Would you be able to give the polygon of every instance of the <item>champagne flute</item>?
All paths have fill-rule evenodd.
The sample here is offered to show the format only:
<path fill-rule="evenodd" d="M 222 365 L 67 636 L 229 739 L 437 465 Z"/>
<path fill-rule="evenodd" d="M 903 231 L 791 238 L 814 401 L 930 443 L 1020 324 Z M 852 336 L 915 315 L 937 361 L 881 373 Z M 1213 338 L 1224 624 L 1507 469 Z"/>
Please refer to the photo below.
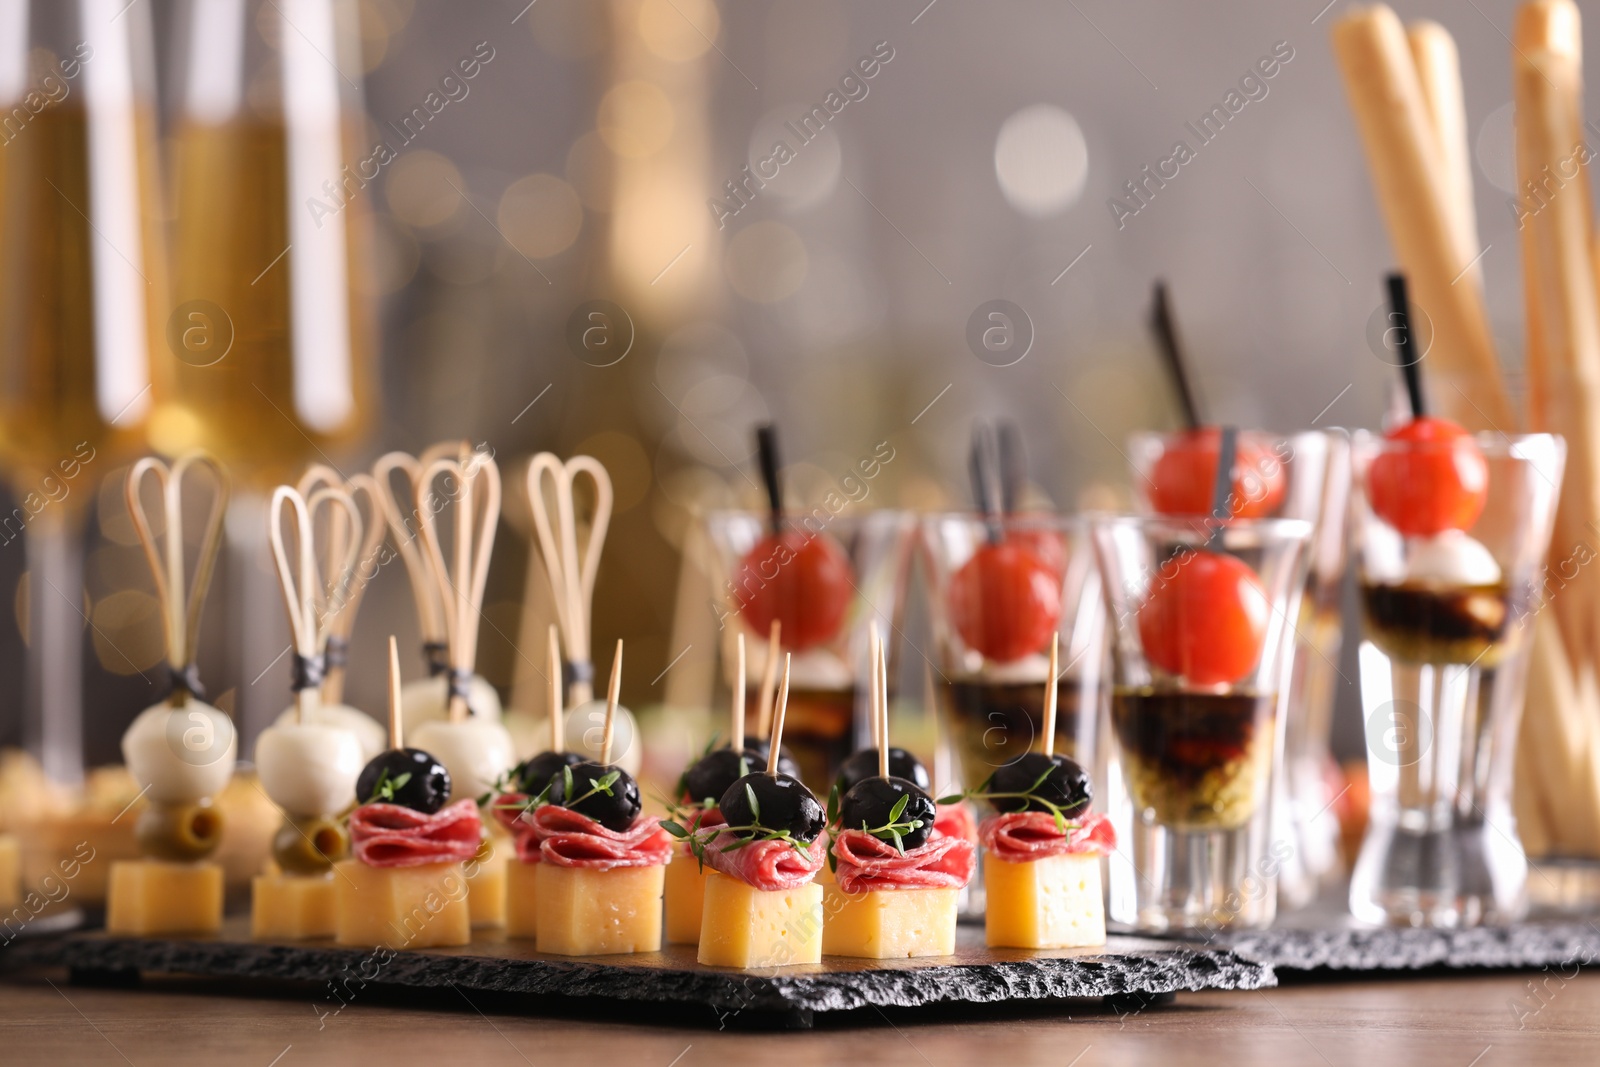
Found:
<path fill-rule="evenodd" d="M 154 145 L 156 120 L 148 8 L 126 7 L 124 0 L 0 0 L 0 394 L 0 456 L 9 474 L 18 506 L 0 521 L 6 543 L 25 533 L 29 573 L 29 658 L 24 737 L 52 777 L 68 783 L 80 780 L 83 772 L 82 683 L 84 625 L 82 563 L 85 505 L 94 497 L 92 487 L 120 456 L 136 447 L 152 402 L 151 349 L 158 345 L 167 307 Z"/>
<path fill-rule="evenodd" d="M 327 462 L 366 427 L 374 326 L 362 279 L 368 200 L 364 190 L 379 165 L 372 146 L 360 147 L 362 70 L 355 5 L 347 0 L 181 0 L 176 9 L 175 90 L 172 103 L 173 239 L 176 343 L 161 369 L 170 384 L 152 418 L 151 439 L 163 452 L 203 446 L 228 464 L 241 488 L 230 514 L 230 676 L 242 680 L 235 709 L 249 734 L 279 710 L 251 699 L 266 688 L 247 685 L 288 642 L 275 615 L 251 609 L 273 595 L 265 545 L 265 492 L 313 458 Z"/>

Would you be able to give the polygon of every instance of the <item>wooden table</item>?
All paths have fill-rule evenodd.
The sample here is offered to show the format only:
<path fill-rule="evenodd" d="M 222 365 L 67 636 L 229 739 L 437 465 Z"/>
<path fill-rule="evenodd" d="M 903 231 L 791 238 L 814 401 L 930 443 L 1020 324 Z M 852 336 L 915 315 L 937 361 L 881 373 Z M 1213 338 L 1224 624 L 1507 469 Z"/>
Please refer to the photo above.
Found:
<path fill-rule="evenodd" d="M 723 1032 L 661 1020 L 627 1023 L 612 1013 L 520 1015 L 514 1002 L 467 1001 L 458 991 L 362 995 L 337 1014 L 318 1017 L 330 1004 L 317 990 L 298 985 L 270 989 L 180 978 L 151 978 L 130 990 L 71 986 L 61 971 L 23 971 L 0 978 L 0 1064 L 61 1066 L 99 1064 L 297 1067 L 308 1064 L 371 1064 L 375 1067 L 439 1067 L 460 1064 L 614 1067 L 669 1067 L 894 1063 L 929 1067 L 973 1063 L 1086 1067 L 1111 1063 L 1176 1067 L 1187 1064 L 1361 1067 L 1400 1062 L 1408 1067 L 1494 1067 L 1501 1064 L 1595 1064 L 1600 1055 L 1600 975 L 1505 973 L 1367 981 L 1303 982 L 1264 992 L 1182 994 L 1175 1003 L 1125 1015 L 1097 1005 L 1009 1011 L 868 1012 L 819 1023 L 815 1031 L 782 1033 Z"/>

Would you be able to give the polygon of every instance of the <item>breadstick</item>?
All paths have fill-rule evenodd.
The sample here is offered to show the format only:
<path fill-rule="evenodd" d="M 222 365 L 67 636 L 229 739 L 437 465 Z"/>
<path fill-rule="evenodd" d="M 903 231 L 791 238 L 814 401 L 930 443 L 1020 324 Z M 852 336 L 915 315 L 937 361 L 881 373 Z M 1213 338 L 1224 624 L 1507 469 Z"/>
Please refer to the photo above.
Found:
<path fill-rule="evenodd" d="M 1393 10 L 1382 4 L 1354 10 L 1333 26 L 1333 44 L 1362 138 L 1389 234 L 1420 306 L 1432 320 L 1433 342 L 1429 357 L 1430 374 L 1450 387 L 1433 390 L 1441 412 L 1472 428 L 1511 430 L 1515 424 L 1497 361 L 1481 293 L 1476 286 L 1455 284 L 1471 260 L 1460 256 L 1448 206 L 1449 190 L 1432 123 L 1404 30 Z"/>
<path fill-rule="evenodd" d="M 1472 284 L 1481 288 L 1481 271 L 1477 262 L 1480 251 L 1474 204 L 1470 156 L 1458 52 L 1453 39 L 1441 24 L 1423 19 L 1407 26 L 1408 41 L 1432 127 L 1447 191 L 1445 201 L 1457 257 L 1472 266 L 1457 284 Z"/>
<path fill-rule="evenodd" d="M 1582 90 L 1577 9 L 1567 0 L 1541 0 L 1519 9 L 1512 61 L 1517 118 L 1516 129 L 1528 325 L 1529 417 L 1532 428 L 1563 434 L 1568 444 L 1567 467 L 1552 545 L 1553 556 L 1564 559 L 1581 543 L 1587 543 L 1600 516 L 1600 317 L 1591 251 L 1592 209 L 1587 179 L 1578 154 L 1583 151 Z M 1584 567 L 1551 601 L 1568 649 L 1586 661 L 1600 638 L 1600 571 Z"/>

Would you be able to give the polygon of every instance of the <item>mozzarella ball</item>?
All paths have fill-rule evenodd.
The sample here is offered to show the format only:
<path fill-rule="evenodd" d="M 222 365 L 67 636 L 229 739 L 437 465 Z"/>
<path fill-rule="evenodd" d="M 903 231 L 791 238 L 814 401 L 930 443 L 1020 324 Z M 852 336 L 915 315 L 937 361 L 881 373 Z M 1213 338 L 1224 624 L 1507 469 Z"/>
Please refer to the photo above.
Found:
<path fill-rule="evenodd" d="M 308 723 L 315 723 L 345 730 L 356 736 L 365 760 L 369 760 L 388 748 L 388 735 L 386 726 L 364 712 L 347 705 L 319 705 L 307 718 Z M 292 705 L 275 720 L 275 725 L 281 726 L 300 722 L 297 709 Z M 319 811 L 307 814 L 323 814 Z"/>
<path fill-rule="evenodd" d="M 1447 530 L 1429 538 L 1417 539 L 1411 542 L 1407 562 L 1407 577 L 1411 582 L 1452 587 L 1493 585 L 1501 581 L 1501 569 L 1491 552 L 1481 543 L 1460 530 Z"/>
<path fill-rule="evenodd" d="M 184 706 L 175 708 L 164 702 L 148 708 L 137 717 L 124 734 L 121 745 L 124 761 L 131 775 L 152 802 L 172 804 L 190 803 L 219 794 L 228 783 L 236 763 L 237 737 L 231 718 L 216 708 L 192 698 Z"/>
<path fill-rule="evenodd" d="M 447 720 L 425 722 L 407 734 L 406 745 L 426 751 L 444 765 L 451 777 L 451 800 L 476 799 L 494 788 L 497 781 L 517 763 L 511 736 L 498 721 L 469 716 L 458 724 Z"/>
<path fill-rule="evenodd" d="M 289 815 L 316 816 L 339 812 L 349 805 L 354 797 L 356 780 L 368 760 L 360 740 L 354 732 L 329 722 L 281 723 L 263 731 L 256 743 L 255 766 L 261 784 L 267 795 Z"/>
<path fill-rule="evenodd" d="M 566 750 L 581 753 L 596 761 L 600 759 L 604 730 L 606 703 L 602 700 L 593 700 L 568 711 L 565 725 Z M 610 762 L 637 777 L 642 763 L 642 752 L 635 720 L 631 712 L 619 704 L 615 714 Z"/>
<path fill-rule="evenodd" d="M 403 719 L 409 728 L 424 722 L 448 719 L 446 678 L 441 675 L 405 684 L 401 696 Z M 474 675 L 470 683 L 468 701 L 475 718 L 499 721 L 502 714 L 502 707 L 498 694 L 492 685 L 480 675 Z"/>

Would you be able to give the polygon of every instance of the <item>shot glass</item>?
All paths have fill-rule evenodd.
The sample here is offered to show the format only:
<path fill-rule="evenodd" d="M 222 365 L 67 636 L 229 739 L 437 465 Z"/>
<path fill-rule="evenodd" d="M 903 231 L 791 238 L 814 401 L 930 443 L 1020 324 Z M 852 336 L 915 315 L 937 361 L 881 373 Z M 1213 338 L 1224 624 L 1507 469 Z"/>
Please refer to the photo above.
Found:
<path fill-rule="evenodd" d="M 909 568 L 909 550 L 916 520 L 906 512 L 882 510 L 855 515 L 835 514 L 823 507 L 790 516 L 775 526 L 768 514 L 748 511 L 715 511 L 706 516 L 706 530 L 714 552 L 714 609 L 718 616 L 723 694 L 735 684 L 735 643 L 741 630 L 746 635 L 746 735 L 752 739 L 760 734 L 761 682 L 766 671 L 771 622 L 779 622 L 780 653 L 791 653 L 791 676 L 783 736 L 807 783 L 824 796 L 847 755 L 868 741 L 870 692 L 869 624 L 875 620 L 886 637 L 898 626 Z M 897 666 L 891 658 L 891 689 Z M 727 707 L 721 695 L 712 706 Z M 899 645 L 890 641 L 891 657 Z"/>
<path fill-rule="evenodd" d="M 1511 777 L 1532 641 L 1536 583 L 1550 540 L 1566 450 L 1560 437 L 1481 435 L 1444 445 L 1397 442 L 1362 434 L 1353 441 L 1357 491 L 1354 521 L 1363 620 L 1359 659 L 1372 797 L 1369 824 L 1350 884 L 1350 910 L 1358 920 L 1379 924 L 1456 927 L 1515 920 L 1526 911 L 1527 862 L 1511 811 Z M 1437 470 L 1450 476 L 1446 493 L 1438 491 Z"/>
<path fill-rule="evenodd" d="M 1187 519 L 1156 517 L 1111 517 L 1095 521 L 1093 532 L 1107 605 L 1111 638 L 1110 758 L 1106 778 L 1107 806 L 1124 844 L 1112 861 L 1108 917 L 1112 922 L 1149 933 L 1265 926 L 1276 914 L 1276 880 L 1291 846 L 1272 837 L 1271 783 L 1279 763 L 1288 680 L 1296 648 L 1294 622 L 1304 590 L 1312 523 L 1293 519 Z"/>
<path fill-rule="evenodd" d="M 1062 673 L 1057 680 L 1056 751 L 1071 756 L 1094 773 L 1105 641 L 1104 605 L 1086 525 L 1081 520 L 1047 515 L 1013 516 L 993 521 L 974 514 L 935 514 L 922 519 L 922 544 L 937 665 L 936 699 L 951 740 L 959 786 L 977 788 L 997 769 L 1032 750 L 1042 730 L 1051 635 L 1060 631 Z"/>
<path fill-rule="evenodd" d="M 1234 476 L 1237 514 L 1247 517 L 1301 519 L 1313 525 L 1307 581 L 1295 627 L 1298 647 L 1287 689 L 1284 758 L 1273 783 L 1273 840 L 1286 844 L 1278 878 L 1279 905 L 1296 908 L 1312 902 L 1321 886 L 1340 876 L 1338 822 L 1329 807 L 1338 791 L 1332 785 L 1331 725 L 1340 674 L 1338 665 L 1342 640 L 1340 598 L 1346 558 L 1350 472 L 1349 433 L 1337 429 L 1280 435 L 1248 431 L 1241 435 Z M 1215 468 L 1217 444 L 1193 431 L 1136 434 L 1128 441 L 1137 508 L 1144 514 L 1201 515 L 1210 512 L 1210 471 Z"/>
<path fill-rule="evenodd" d="M 1071 756 L 1099 783 L 1102 756 L 1097 742 L 1104 713 L 1105 610 L 1087 525 L 1080 519 L 1033 513 L 992 520 L 970 512 L 924 515 L 921 525 L 921 552 L 937 668 L 933 686 L 936 719 L 952 753 L 952 783 L 936 782 L 937 788 L 979 789 L 996 770 L 1033 750 L 1042 732 L 1052 634 L 1060 633 L 1060 675 L 1053 681 L 1058 695 L 1054 751 Z M 986 902 L 981 866 L 968 886 L 963 918 L 981 919 Z"/>

